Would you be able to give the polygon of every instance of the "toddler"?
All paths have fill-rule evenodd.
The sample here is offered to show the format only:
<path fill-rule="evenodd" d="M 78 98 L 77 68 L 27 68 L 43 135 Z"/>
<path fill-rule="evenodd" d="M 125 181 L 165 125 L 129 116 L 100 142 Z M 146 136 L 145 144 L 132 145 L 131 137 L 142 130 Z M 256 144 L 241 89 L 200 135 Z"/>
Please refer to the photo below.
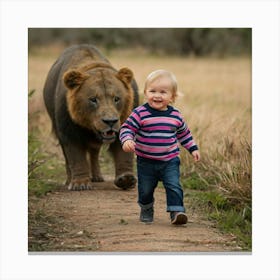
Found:
<path fill-rule="evenodd" d="M 148 102 L 136 108 L 135 108 L 131 114 L 122 126 L 120 130 L 120 139 L 124 152 L 135 152 L 137 156 L 138 190 L 138 203 L 141 209 L 140 214 L 140 221 L 147 223 L 153 222 L 154 210 L 154 191 L 159 181 L 162 181 L 166 191 L 167 203 L 167 212 L 170 212 L 171 223 L 177 225 L 186 224 L 188 219 L 185 213 L 185 209 L 183 201 L 183 191 L 179 181 L 180 175 L 179 167 L 180 163 L 178 142 L 191 153 L 195 161 L 200 161 L 200 154 L 191 133 L 180 112 L 169 104 L 174 102 L 177 95 L 177 82 L 175 77 L 172 73 L 165 70 L 156 70 L 148 76 L 145 83 L 144 94 Z"/>

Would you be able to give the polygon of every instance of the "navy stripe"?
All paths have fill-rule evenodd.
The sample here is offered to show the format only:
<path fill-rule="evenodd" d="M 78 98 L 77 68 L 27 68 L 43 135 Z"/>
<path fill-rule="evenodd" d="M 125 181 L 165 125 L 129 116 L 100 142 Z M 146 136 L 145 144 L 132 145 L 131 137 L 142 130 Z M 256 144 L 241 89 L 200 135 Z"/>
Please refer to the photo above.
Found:
<path fill-rule="evenodd" d="M 149 143 L 141 141 L 137 138 L 137 142 L 147 146 L 154 147 L 155 145 L 155 147 L 159 146 L 163 147 L 166 146 L 170 146 L 176 144 L 177 142 L 176 140 L 169 143 Z"/>
<path fill-rule="evenodd" d="M 132 123 L 131 120 L 137 125 L 137 128 L 139 126 L 139 122 L 132 116 L 130 116 L 128 120 L 127 119 L 126 123 Z"/>
<path fill-rule="evenodd" d="M 132 122 L 129 120 L 127 120 L 125 124 L 126 124 L 136 129 L 138 129 L 138 126 L 137 126 Z M 124 125 L 125 130 L 126 129 L 131 129 L 129 128 Z"/>
<path fill-rule="evenodd" d="M 154 131 L 147 130 L 149 131 L 143 130 L 140 134 L 140 132 L 137 134 L 144 138 L 161 139 L 177 138 L 176 137 L 176 136 L 174 132 L 170 131 L 157 131 L 157 133 L 162 133 L 165 135 L 156 136 L 158 135 L 153 135 Z"/>
<path fill-rule="evenodd" d="M 181 144 L 181 145 L 185 145 L 194 139 L 191 137 L 187 138 L 186 140 L 182 141 L 181 142 L 179 138 L 179 140 Z"/>
<path fill-rule="evenodd" d="M 149 128 L 153 127 L 157 128 L 159 126 L 164 126 L 172 128 L 177 128 L 176 127 L 176 125 L 165 123 L 151 123 L 153 124 L 149 124 L 145 125 L 145 128 Z M 167 130 L 162 130 L 165 131 L 170 131 L 166 129 Z M 172 130 L 175 131 L 174 129 Z"/>
<path fill-rule="evenodd" d="M 137 151 L 144 154 L 151 156 L 169 156 L 167 155 L 175 153 L 179 151 L 179 148 L 173 149 L 172 151 L 166 152 L 168 151 L 161 153 L 153 153 L 141 150 L 141 149 L 136 148 L 136 152 Z"/>
<path fill-rule="evenodd" d="M 191 153 L 196 150 L 198 150 L 198 146 L 197 145 L 193 145 L 195 146 L 190 147 L 188 151 Z"/>
<path fill-rule="evenodd" d="M 124 136 L 131 135 L 134 137 L 134 133 L 129 130 L 127 130 L 122 133 L 122 139 L 123 137 L 124 139 L 123 134 Z"/>

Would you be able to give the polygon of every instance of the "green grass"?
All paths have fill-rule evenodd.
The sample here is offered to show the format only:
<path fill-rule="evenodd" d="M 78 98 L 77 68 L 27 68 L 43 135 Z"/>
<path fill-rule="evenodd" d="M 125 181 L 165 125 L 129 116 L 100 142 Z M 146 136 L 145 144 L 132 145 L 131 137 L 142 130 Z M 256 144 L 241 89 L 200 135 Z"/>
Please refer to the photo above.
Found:
<path fill-rule="evenodd" d="M 209 218 L 216 222 L 219 229 L 224 232 L 231 233 L 237 237 L 239 245 L 241 246 L 244 251 L 250 251 L 252 248 L 252 238 L 251 209 L 247 212 L 251 214 L 247 214 L 245 217 L 243 211 L 239 211 L 235 209 L 230 209 L 226 211 L 222 211 L 214 212 L 209 215 Z"/>
<path fill-rule="evenodd" d="M 185 178 L 181 180 L 182 185 L 184 188 L 188 188 L 194 190 L 206 190 L 209 185 L 209 183 L 197 173 L 196 172 L 192 172 L 194 173 L 191 173 Z"/>
<path fill-rule="evenodd" d="M 250 251 L 252 247 L 252 193 L 251 166 L 252 150 L 250 141 L 243 139 L 237 139 L 228 135 L 223 138 L 218 139 L 220 145 L 211 150 L 203 149 L 203 144 L 201 149 L 202 157 L 201 162 L 193 164 L 191 157 L 183 157 L 182 166 L 182 184 L 188 197 L 188 202 L 195 211 L 202 211 L 206 213 L 208 219 L 214 222 L 217 228 L 224 232 L 232 234 L 235 236 L 239 246 L 245 251 Z"/>
<path fill-rule="evenodd" d="M 29 133 L 28 140 L 28 187 L 29 195 L 41 196 L 53 190 L 57 189 L 62 186 L 58 183 L 61 178 L 61 183 L 65 177 L 65 169 L 64 164 L 51 156 L 43 153 L 41 147 L 41 143 L 36 136 L 36 132 L 31 132 L 33 133 Z"/>
<path fill-rule="evenodd" d="M 208 219 L 212 221 L 218 229 L 225 233 L 229 233 L 234 235 L 239 246 L 245 251 L 251 251 L 252 247 L 252 211 L 250 203 L 237 203 L 216 188 L 205 183 L 205 179 L 201 180 L 200 176 L 194 172 L 188 178 L 182 179 L 188 206 L 194 211 L 206 213 Z"/>
<path fill-rule="evenodd" d="M 65 180 L 65 170 L 64 163 L 59 161 L 56 157 L 48 153 L 44 152 L 42 148 L 44 144 L 42 141 L 41 132 L 37 126 L 32 127 L 34 128 L 28 130 L 28 191 L 29 195 L 42 196 L 49 192 L 61 187 L 58 182 Z M 40 111 L 34 111 L 33 113 L 28 115 L 28 119 L 29 123 L 37 122 Z M 29 102 L 32 102 L 36 92 L 35 88 L 29 91 L 28 96 Z"/>

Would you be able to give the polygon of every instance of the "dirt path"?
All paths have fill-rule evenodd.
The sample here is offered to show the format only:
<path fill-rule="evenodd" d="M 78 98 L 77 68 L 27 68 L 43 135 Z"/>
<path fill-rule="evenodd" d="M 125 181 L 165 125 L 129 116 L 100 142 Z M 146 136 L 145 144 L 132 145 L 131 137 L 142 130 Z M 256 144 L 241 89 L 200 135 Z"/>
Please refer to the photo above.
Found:
<path fill-rule="evenodd" d="M 95 189 L 91 191 L 74 192 L 64 191 L 54 192 L 42 198 L 31 199 L 29 203 L 30 216 L 35 217 L 30 219 L 29 236 L 30 251 L 36 251 L 39 245 L 40 250 L 62 252 L 60 251 L 99 252 L 218 252 L 236 251 L 240 250 L 235 241 L 234 237 L 229 235 L 221 235 L 206 218 L 195 213 L 188 213 L 189 223 L 185 226 L 174 226 L 170 224 L 169 215 L 165 211 L 165 193 L 163 189 L 157 188 L 155 195 L 155 219 L 153 224 L 147 225 L 139 222 L 139 208 L 136 202 L 137 196 L 137 190 L 123 191 L 114 187 L 113 183 L 108 182 L 96 185 Z"/>

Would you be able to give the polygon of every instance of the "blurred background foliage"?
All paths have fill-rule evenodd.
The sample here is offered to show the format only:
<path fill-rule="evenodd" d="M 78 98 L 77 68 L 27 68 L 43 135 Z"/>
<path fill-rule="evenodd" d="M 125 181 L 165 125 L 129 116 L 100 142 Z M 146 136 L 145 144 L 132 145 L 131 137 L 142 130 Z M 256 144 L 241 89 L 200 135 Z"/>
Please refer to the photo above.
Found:
<path fill-rule="evenodd" d="M 29 50 L 35 47 L 56 44 L 68 45 L 72 44 L 87 43 L 96 45 L 97 47 L 104 48 L 108 51 L 115 49 L 124 49 L 139 48 L 152 54 L 176 55 L 185 56 L 210 56 L 221 57 L 228 56 L 251 55 L 252 36 L 251 35 L 252 31 L 251 28 L 29 28 L 28 37 L 29 35 Z"/>

